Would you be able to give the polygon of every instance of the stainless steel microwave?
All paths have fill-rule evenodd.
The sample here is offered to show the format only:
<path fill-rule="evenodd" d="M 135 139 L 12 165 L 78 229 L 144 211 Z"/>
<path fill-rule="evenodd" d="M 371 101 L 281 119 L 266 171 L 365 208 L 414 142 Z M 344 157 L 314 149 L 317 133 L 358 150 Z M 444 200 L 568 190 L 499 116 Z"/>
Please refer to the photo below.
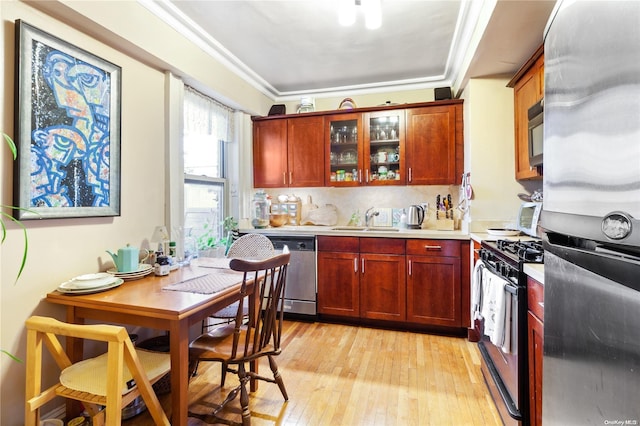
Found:
<path fill-rule="evenodd" d="M 537 166 L 542 165 L 543 161 L 543 100 L 541 100 L 528 109 L 528 142 L 529 162 L 530 166 Z"/>

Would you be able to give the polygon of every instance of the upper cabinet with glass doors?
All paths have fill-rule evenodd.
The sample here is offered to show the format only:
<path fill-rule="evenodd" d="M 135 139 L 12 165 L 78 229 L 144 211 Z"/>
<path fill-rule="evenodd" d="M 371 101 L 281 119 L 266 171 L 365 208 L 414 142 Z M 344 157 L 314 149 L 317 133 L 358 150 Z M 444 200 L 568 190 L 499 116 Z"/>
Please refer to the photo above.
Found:
<path fill-rule="evenodd" d="M 405 155 L 405 147 L 404 143 L 405 135 L 405 110 L 394 110 L 392 111 L 383 111 L 364 113 L 365 129 L 365 135 L 364 154 L 366 163 L 364 181 L 369 185 L 404 185 L 406 181 L 404 169 Z"/>
<path fill-rule="evenodd" d="M 326 174 L 328 186 L 390 185 L 406 184 L 403 170 L 404 160 L 404 110 L 394 110 L 365 113 L 337 114 L 325 117 L 325 142 L 327 146 L 327 155 L 330 161 Z"/>
<path fill-rule="evenodd" d="M 325 170 L 326 186 L 356 186 L 363 183 L 363 175 L 362 114 L 337 114 L 325 116 L 325 134 L 326 156 L 329 160 Z"/>

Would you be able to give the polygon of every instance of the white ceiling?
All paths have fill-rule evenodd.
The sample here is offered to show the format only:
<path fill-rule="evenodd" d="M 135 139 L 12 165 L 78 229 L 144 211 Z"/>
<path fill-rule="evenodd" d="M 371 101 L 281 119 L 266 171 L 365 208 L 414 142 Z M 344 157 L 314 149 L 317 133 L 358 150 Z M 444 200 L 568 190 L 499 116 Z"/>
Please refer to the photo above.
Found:
<path fill-rule="evenodd" d="M 457 90 L 463 87 L 469 77 L 514 74 L 542 42 L 543 30 L 556 0 L 470 0 L 382 0 L 382 28 L 375 30 L 366 29 L 361 11 L 352 27 L 340 27 L 337 17 L 337 0 L 263 0 L 259 1 L 139 0 L 148 8 L 242 76 L 255 87 L 276 101 L 298 99 L 302 96 L 332 96 L 350 93 L 450 86 Z"/>

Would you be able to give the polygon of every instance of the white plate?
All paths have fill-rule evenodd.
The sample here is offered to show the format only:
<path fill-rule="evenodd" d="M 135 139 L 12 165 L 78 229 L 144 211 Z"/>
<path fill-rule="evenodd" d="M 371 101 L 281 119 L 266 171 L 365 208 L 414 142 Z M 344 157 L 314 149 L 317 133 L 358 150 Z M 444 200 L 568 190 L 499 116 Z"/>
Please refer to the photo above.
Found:
<path fill-rule="evenodd" d="M 88 281 L 101 279 L 106 277 L 110 277 L 111 276 L 107 273 L 106 272 L 102 272 L 98 273 L 86 274 L 75 277 L 73 280 L 84 281 Z"/>
<path fill-rule="evenodd" d="M 113 275 L 121 277 L 135 275 L 139 275 L 144 273 L 148 273 L 153 267 L 153 265 L 147 264 L 139 264 L 138 268 L 136 271 L 124 272 L 119 272 L 115 267 L 107 270 L 106 272 Z"/>
<path fill-rule="evenodd" d="M 491 228 L 486 231 L 491 235 L 498 236 L 516 236 L 520 234 L 520 230 L 511 229 L 495 228 Z"/>
<path fill-rule="evenodd" d="M 75 288 L 93 288 L 109 284 L 114 281 L 114 277 L 112 274 L 104 273 L 96 273 L 94 274 L 87 274 L 76 277 L 69 281 L 69 287 L 73 286 Z"/>
<path fill-rule="evenodd" d="M 57 289 L 60 293 L 79 295 L 80 294 L 88 294 L 100 292 L 105 291 L 119 286 L 125 281 L 120 278 L 115 278 L 115 280 L 108 284 L 96 287 L 90 288 L 78 288 L 70 287 L 66 284 L 70 282 L 61 284 Z"/>
<path fill-rule="evenodd" d="M 69 291 L 81 290 L 86 289 L 92 289 L 102 287 L 111 284 L 117 280 L 118 278 L 112 275 L 108 274 L 109 276 L 105 278 L 97 280 L 87 281 L 78 281 L 74 279 L 68 281 L 60 284 L 59 288 Z"/>

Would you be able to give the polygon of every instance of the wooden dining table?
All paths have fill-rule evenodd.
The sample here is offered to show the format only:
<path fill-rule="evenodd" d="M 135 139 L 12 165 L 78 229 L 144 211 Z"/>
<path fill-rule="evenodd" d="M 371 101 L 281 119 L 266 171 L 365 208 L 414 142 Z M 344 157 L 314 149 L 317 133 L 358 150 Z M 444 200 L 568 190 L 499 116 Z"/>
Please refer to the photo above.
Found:
<path fill-rule="evenodd" d="M 76 294 L 62 293 L 57 290 L 47 294 L 46 301 L 52 303 L 66 306 L 66 322 L 81 324 L 88 320 L 145 327 L 169 332 L 171 365 L 170 379 L 171 385 L 171 417 L 172 425 L 187 425 L 188 413 L 188 383 L 189 345 L 190 341 L 189 330 L 192 325 L 200 323 L 211 314 L 239 299 L 243 274 L 223 267 L 205 267 L 206 262 L 192 262 L 192 265 L 182 267 L 166 276 L 161 277 L 151 274 L 140 279 L 126 281 L 121 285 L 106 291 L 89 294 Z M 208 294 L 169 290 L 164 288 L 173 284 L 189 281 L 210 274 L 232 274 L 237 277 L 237 282 L 219 292 Z M 67 350 L 73 362 L 83 359 L 83 343 L 81 339 L 67 339 Z M 249 306 L 256 306 L 253 294 L 253 285 L 246 287 L 249 295 Z M 251 365 L 252 370 L 256 370 L 258 365 Z M 252 383 L 252 391 L 257 384 Z M 68 403 L 67 410 L 72 411 Z"/>

